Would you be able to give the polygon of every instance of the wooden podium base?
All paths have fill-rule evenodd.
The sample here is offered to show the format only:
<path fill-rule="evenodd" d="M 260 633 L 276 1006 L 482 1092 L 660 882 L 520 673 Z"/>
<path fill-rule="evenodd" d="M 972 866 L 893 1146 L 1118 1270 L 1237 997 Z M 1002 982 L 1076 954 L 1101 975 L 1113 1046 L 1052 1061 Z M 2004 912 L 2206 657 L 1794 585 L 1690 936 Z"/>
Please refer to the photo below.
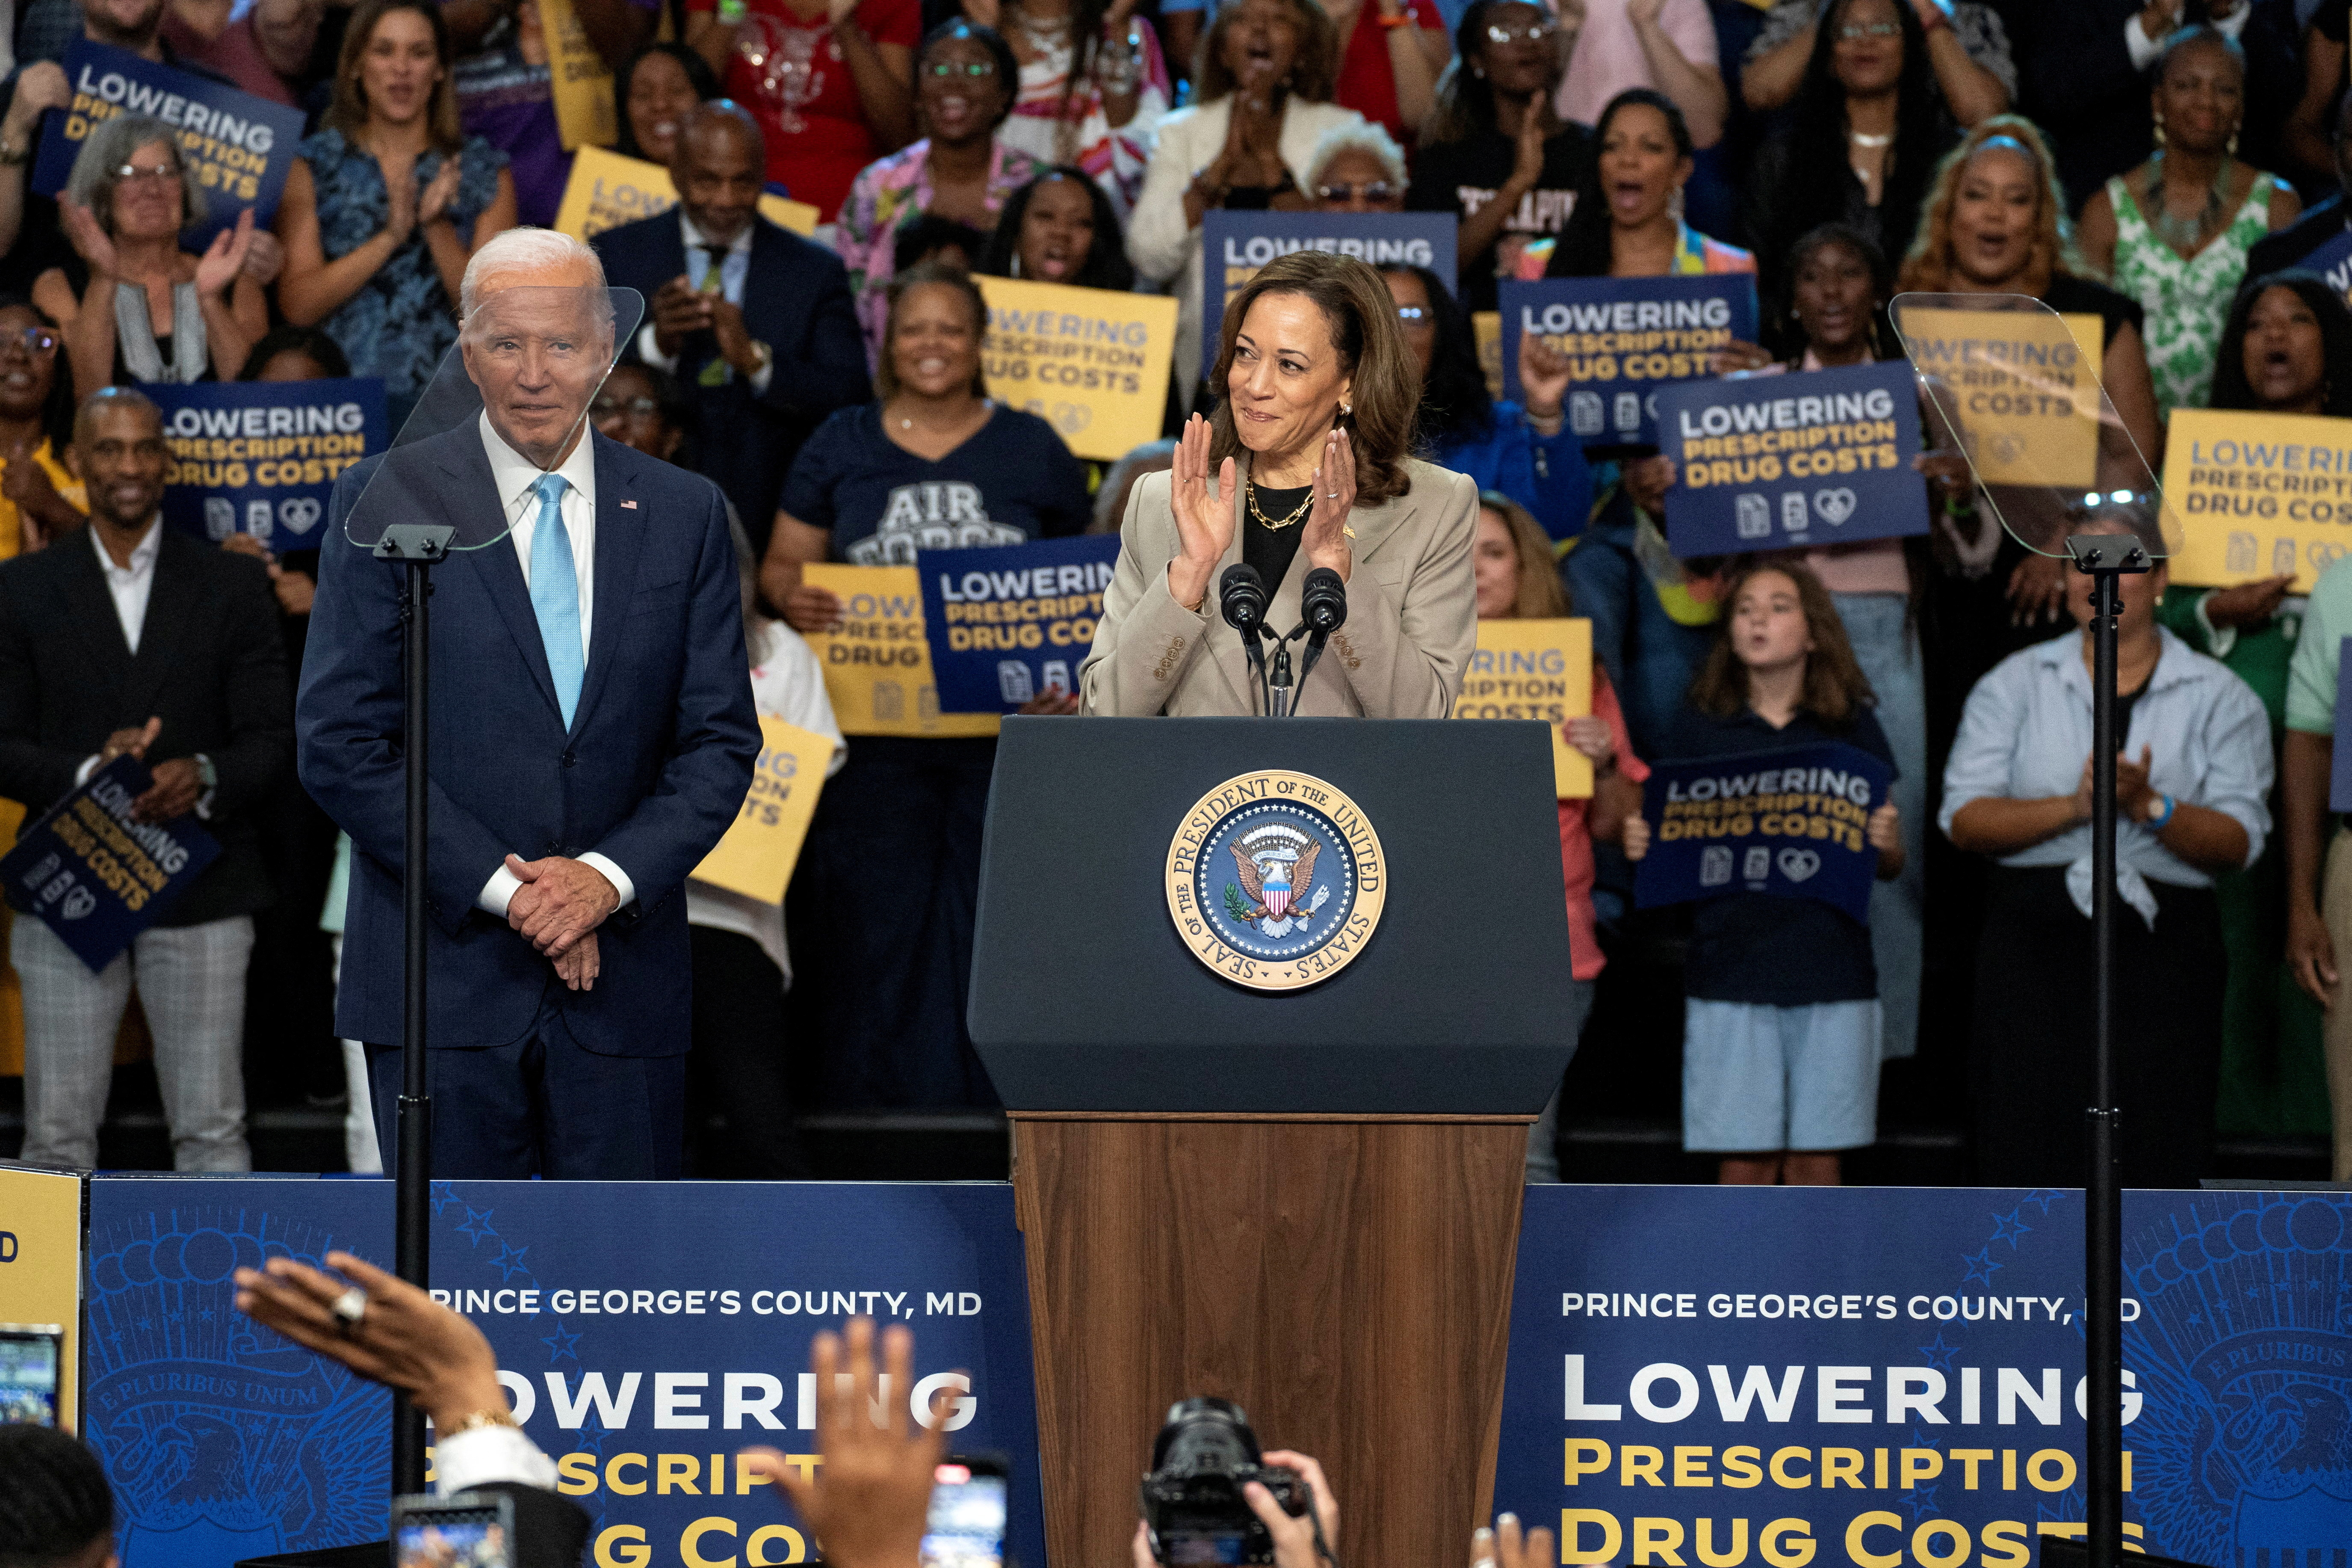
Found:
<path fill-rule="evenodd" d="M 1059 1568 L 1105 1568 L 1128 1562 L 1138 1514 L 1137 1486 L 1170 1405 L 1190 1395 L 1220 1395 L 1242 1405 L 1265 1447 L 1302 1451 L 1322 1461 L 1343 1510 L 1339 1558 L 1355 1568 L 1400 1568 L 1459 1561 L 1491 1503 L 1528 1118 L 1014 1112 L 1014 1185 L 1029 1277 L 1048 1557 Z"/>

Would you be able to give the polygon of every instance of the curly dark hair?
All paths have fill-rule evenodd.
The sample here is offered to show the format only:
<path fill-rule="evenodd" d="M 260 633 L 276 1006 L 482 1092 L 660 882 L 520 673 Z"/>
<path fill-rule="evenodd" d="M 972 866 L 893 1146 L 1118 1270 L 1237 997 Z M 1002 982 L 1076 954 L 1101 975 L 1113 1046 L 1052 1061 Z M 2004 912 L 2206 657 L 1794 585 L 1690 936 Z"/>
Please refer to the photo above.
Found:
<path fill-rule="evenodd" d="M 1067 164 L 1048 166 L 1009 196 L 974 269 L 985 276 L 1012 277 L 1018 254 L 1021 231 L 1030 202 L 1038 189 L 1051 180 L 1071 181 L 1090 196 L 1095 236 L 1084 263 L 1067 281 L 1072 286 L 1127 291 L 1134 289 L 1135 270 L 1126 253 L 1118 215 L 1108 195 L 1083 168 Z"/>
<path fill-rule="evenodd" d="M 1412 275 L 1420 280 L 1432 301 L 1435 334 L 1430 367 L 1423 384 L 1416 430 L 1422 446 L 1432 450 L 1461 437 L 1476 437 L 1493 425 L 1493 399 L 1478 358 L 1474 327 L 1467 314 L 1432 269 L 1416 266 L 1386 268 L 1382 271 Z"/>
<path fill-rule="evenodd" d="M 1626 109 L 1643 105 L 1657 110 L 1664 117 L 1679 156 L 1689 159 L 1696 146 L 1681 110 L 1663 94 L 1649 89 L 1637 88 L 1620 92 L 1607 103 L 1594 126 L 1591 144 L 1593 151 L 1580 174 L 1576 200 L 1546 273 L 1549 277 L 1607 277 L 1613 263 L 1612 211 L 1601 187 L 1600 149 L 1604 146 L 1612 120 Z"/>
<path fill-rule="evenodd" d="M 2297 295 L 2316 317 L 2322 336 L 2325 384 L 2324 415 L 2332 417 L 2352 417 L 2352 308 L 2318 274 L 2299 268 L 2278 271 L 2249 281 L 2241 288 L 2229 312 L 2217 351 L 2209 405 L 2214 409 L 2255 410 L 2260 408 L 2244 369 L 2244 344 L 2252 309 L 2265 292 L 2274 288 L 2285 288 Z"/>

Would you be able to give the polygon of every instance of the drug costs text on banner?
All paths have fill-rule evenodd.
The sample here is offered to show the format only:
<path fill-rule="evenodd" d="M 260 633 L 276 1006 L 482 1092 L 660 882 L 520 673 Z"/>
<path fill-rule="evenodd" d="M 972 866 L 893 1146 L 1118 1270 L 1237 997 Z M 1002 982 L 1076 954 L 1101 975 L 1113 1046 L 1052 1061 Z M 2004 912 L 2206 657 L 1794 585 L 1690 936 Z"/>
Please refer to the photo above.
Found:
<path fill-rule="evenodd" d="M 102 970 L 161 914 L 219 854 L 219 845 L 192 814 L 166 823 L 137 821 L 132 805 L 152 784 L 152 774 L 138 759 L 125 755 L 106 763 L 21 832 L 14 847 L 0 860 L 0 892 L 15 910 L 44 920 L 94 973 Z"/>
<path fill-rule="evenodd" d="M 2225 586 L 2265 576 L 2294 574 L 2293 594 L 2309 594 L 2321 574 L 2352 546 L 2352 419 L 2181 408 L 2174 412 L 2169 427 L 2162 487 L 2170 509 L 2183 519 L 2183 540 L 2166 563 L 2173 583 Z"/>
<path fill-rule="evenodd" d="M 760 720 L 762 742 L 751 785 L 734 823 L 692 874 L 697 879 L 766 903 L 782 902 L 835 749 L 835 741 L 764 714 Z"/>
<path fill-rule="evenodd" d="M 918 552 L 923 616 L 940 704 L 945 713 L 1010 713 L 1038 696 L 1075 692 L 1076 668 L 1091 647 L 1121 542 L 1117 535 L 1093 535 L 993 548 Z"/>
<path fill-rule="evenodd" d="M 1909 367 L 1899 363 L 1841 368 L 1807 374 L 1712 380 L 1664 388 L 1656 397 L 1663 448 L 1677 461 L 1680 480 L 1666 492 L 1667 538 L 1675 555 L 1689 557 L 1786 548 L 1799 549 L 1926 532 L 1929 522 L 1923 479 L 1910 462 L 1919 450 L 1917 403 Z"/>
<path fill-rule="evenodd" d="M 2080 489 L 2095 482 L 2103 393 L 2101 383 L 2103 325 L 2095 314 L 2056 314 L 2044 310 L 1906 309 L 1900 314 L 1903 339 L 1917 374 L 1943 384 L 1935 398 L 1965 434 L 1974 471 L 1981 482 Z"/>
<path fill-rule="evenodd" d="M 890 735 L 942 738 L 993 736 L 999 729 L 996 712 L 956 712 L 941 709 L 925 630 L 922 590 L 917 567 L 812 563 L 803 567 L 803 582 L 835 593 L 843 604 L 844 620 L 832 630 L 808 634 L 807 640 L 824 668 L 827 695 L 845 735 Z"/>
<path fill-rule="evenodd" d="M 389 435 L 383 385 L 376 377 L 275 383 L 251 382 L 144 385 L 143 390 L 160 405 L 169 458 L 163 510 L 167 524 L 215 543 L 236 532 L 248 533 L 279 552 L 316 548 L 334 481 L 344 469 L 388 447 Z"/>
<path fill-rule="evenodd" d="M 989 330 L 983 351 L 983 371 L 989 393 L 999 401 L 1049 421 L 1076 456 L 1110 462 L 1159 436 L 1164 416 L 1178 307 L 1173 298 L 985 277 L 977 279 L 988 306 Z"/>
<path fill-rule="evenodd" d="M 557 230 L 584 241 L 604 231 L 673 210 L 678 199 L 667 170 L 660 164 L 615 153 L 601 147 L 583 146 L 575 153 L 553 226 Z M 762 195 L 758 203 L 761 215 L 805 238 L 814 229 L 821 212 L 816 207 L 772 195 Z"/>
<path fill-rule="evenodd" d="M 45 113 L 30 188 L 43 195 L 64 191 L 83 142 L 98 123 L 123 113 L 152 116 L 175 127 L 183 157 L 204 192 L 204 209 L 187 214 L 189 240 L 198 251 L 249 206 L 259 227 L 269 226 L 303 132 L 304 113 L 207 79 L 147 60 L 138 55 L 91 42 L 77 34 L 61 60 L 74 96 L 68 108 Z"/>
<path fill-rule="evenodd" d="M 1563 726 L 1568 719 L 1591 714 L 1591 622 L 1576 618 L 1481 620 L 1477 622 L 1477 640 L 1452 713 L 1455 718 L 1540 720 L 1549 725 L 1556 797 L 1563 799 L 1589 798 L 1594 789 L 1591 759 L 1566 742 Z"/>
<path fill-rule="evenodd" d="M 1517 364 L 1523 333 L 1532 332 L 1570 360 L 1571 382 L 1567 412 L 1570 426 L 1584 446 L 1658 445 L 1656 394 L 1664 384 L 1712 376 L 1714 354 L 1734 341 L 1753 342 L 1759 332 L 1756 283 L 1748 274 L 1633 279 L 1574 279 L 1501 282 L 1499 295 L 1506 393 L 1524 402 Z"/>
<path fill-rule="evenodd" d="M 1878 858 L 1866 840 L 1866 819 L 1886 799 L 1890 775 L 1885 763 L 1854 746 L 1833 742 L 1759 754 L 1654 763 L 1644 788 L 1643 812 L 1652 827 L 1652 846 L 1636 870 L 1636 905 L 1644 908 L 1744 892 L 1818 899 L 1865 922 Z"/>
<path fill-rule="evenodd" d="M 1378 268 L 1417 266 L 1432 270 L 1456 294 L 1456 220 L 1451 213 L 1366 214 L 1217 210 L 1207 212 L 1202 224 L 1204 267 L 1202 376 L 1211 374 L 1220 350 L 1224 306 L 1261 268 L 1280 256 L 1307 248 L 1352 257 Z"/>

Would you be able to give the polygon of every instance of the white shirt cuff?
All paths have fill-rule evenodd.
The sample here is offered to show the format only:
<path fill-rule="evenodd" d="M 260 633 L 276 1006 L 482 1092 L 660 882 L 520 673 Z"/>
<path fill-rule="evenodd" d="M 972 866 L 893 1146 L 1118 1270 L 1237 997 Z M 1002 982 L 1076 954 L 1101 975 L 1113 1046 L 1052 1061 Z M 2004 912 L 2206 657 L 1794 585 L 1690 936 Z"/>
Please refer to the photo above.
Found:
<path fill-rule="evenodd" d="M 677 361 L 676 356 L 663 355 L 657 348 L 656 331 L 652 323 L 648 322 L 640 328 L 637 339 L 637 351 L 642 361 L 667 374 L 676 374 Z"/>
<path fill-rule="evenodd" d="M 602 854 L 591 851 L 577 857 L 580 862 L 595 869 L 612 884 L 618 896 L 616 909 L 625 908 L 636 900 L 633 880 L 615 862 Z"/>
<path fill-rule="evenodd" d="M 100 764 L 100 754 L 92 753 L 80 763 L 74 775 L 74 783 L 77 787 L 86 783 Z"/>
<path fill-rule="evenodd" d="M 444 1497 L 492 1483 L 518 1483 L 552 1491 L 559 1478 L 553 1461 L 517 1427 L 488 1426 L 459 1433 L 437 1443 L 433 1453 L 436 1494 Z"/>
<path fill-rule="evenodd" d="M 764 396 L 772 378 L 774 361 L 772 354 L 768 363 L 760 372 L 749 378 L 749 384 L 755 396 Z"/>
<path fill-rule="evenodd" d="M 502 920 L 506 918 L 509 905 L 515 892 L 524 884 L 502 862 L 478 896 L 477 907 Z"/>

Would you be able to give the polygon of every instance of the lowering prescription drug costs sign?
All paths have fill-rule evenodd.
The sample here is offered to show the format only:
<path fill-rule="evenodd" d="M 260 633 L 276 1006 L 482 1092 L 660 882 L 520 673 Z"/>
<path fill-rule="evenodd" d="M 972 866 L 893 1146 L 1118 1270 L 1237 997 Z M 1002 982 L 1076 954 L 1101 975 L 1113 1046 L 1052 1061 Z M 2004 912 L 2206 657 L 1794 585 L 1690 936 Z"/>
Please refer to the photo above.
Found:
<path fill-rule="evenodd" d="M 2171 417 L 2163 482 L 2168 513 L 2182 526 L 2179 547 L 2167 564 L 2172 582 L 2195 585 L 2228 585 L 2266 576 L 2294 574 L 2294 594 L 2308 594 L 2324 571 L 2352 546 L 2352 419 L 2181 408 Z"/>
<path fill-rule="evenodd" d="M 1898 362 L 1795 374 L 1709 380 L 1668 387 L 1657 395 L 1662 446 L 1676 460 L 1679 482 L 1666 492 L 1667 537 L 1675 555 L 1688 557 L 1842 543 L 1925 532 L 1929 525 L 1924 481 L 1910 461 L 1919 451 L 1917 403 L 1910 367 Z"/>
<path fill-rule="evenodd" d="M 983 371 L 991 395 L 1048 421 L 1077 457 L 1110 462 L 1159 436 L 1165 411 L 1178 304 L 1173 298 L 986 277 L 977 279 L 988 306 L 989 330 L 983 351 Z"/>
<path fill-rule="evenodd" d="M 1659 444 L 1656 394 L 1664 384 L 1712 377 L 1714 354 L 1734 341 L 1753 342 L 1759 332 L 1755 279 L 1745 274 L 1635 279 L 1573 279 L 1501 282 L 1499 297 L 1506 394 L 1524 403 L 1517 362 L 1523 332 L 1532 332 L 1571 362 L 1569 425 L 1585 447 Z"/>
<path fill-rule="evenodd" d="M 917 569 L 922 584 L 923 616 L 940 709 L 946 712 L 1010 713 L 1038 696 L 1075 691 L 1076 668 L 1091 648 L 1121 542 L 1116 534 L 1040 541 L 1005 547 L 918 552 Z"/>
<path fill-rule="evenodd" d="M 1451 214 L 1362 214 L 1213 210 L 1203 216 L 1204 266 L 1202 375 L 1212 374 L 1221 346 L 1224 307 L 1261 268 L 1280 256 L 1302 249 L 1315 249 L 1356 258 L 1377 268 L 1419 267 L 1433 270 L 1452 292 L 1456 293 L 1456 218 Z"/>
<path fill-rule="evenodd" d="M 1550 729 L 1556 797 L 1563 799 L 1589 798 L 1594 791 L 1591 759 L 1567 743 L 1562 727 L 1569 719 L 1591 714 L 1591 621 L 1580 618 L 1481 620 L 1477 624 L 1477 641 L 1452 713 L 1453 718 L 1542 720 Z"/>
<path fill-rule="evenodd" d="M 1890 777 L 1885 763 L 1856 747 L 1832 742 L 1755 755 L 1654 763 L 1644 788 L 1644 813 L 1653 829 L 1652 848 L 1636 868 L 1636 905 L 1646 908 L 1743 892 L 1819 899 L 1865 922 L 1878 858 L 1865 837 L 1867 816 L 1886 799 Z"/>
<path fill-rule="evenodd" d="M 999 724 L 997 714 L 942 711 L 925 633 L 922 591 L 916 567 L 813 563 L 803 566 L 803 582 L 834 592 L 843 603 L 844 619 L 832 630 L 808 634 L 807 639 L 824 668 L 827 694 L 844 734 L 950 738 L 996 735 Z"/>
<path fill-rule="evenodd" d="M 1967 447 L 1978 477 L 1986 485 L 2037 485 L 2080 490 L 2095 483 L 2103 395 L 2099 376 L 2104 328 L 2096 314 L 2058 314 L 2047 310 L 1904 309 L 1900 311 L 1900 331 L 1914 367 Z"/>
<path fill-rule="evenodd" d="M 216 383 L 146 385 L 143 389 L 159 405 L 170 458 L 163 510 L 167 524 L 215 543 L 236 532 L 247 532 L 280 552 L 317 547 L 334 483 L 343 469 L 388 448 L 389 432 L 383 382 L 375 377 L 280 383 Z"/>

